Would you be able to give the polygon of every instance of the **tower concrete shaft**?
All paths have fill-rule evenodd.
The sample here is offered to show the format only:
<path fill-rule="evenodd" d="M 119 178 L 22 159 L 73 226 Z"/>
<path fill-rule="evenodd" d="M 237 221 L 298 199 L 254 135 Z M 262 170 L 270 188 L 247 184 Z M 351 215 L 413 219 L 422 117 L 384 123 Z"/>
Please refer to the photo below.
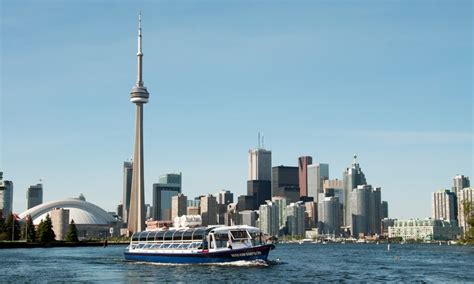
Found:
<path fill-rule="evenodd" d="M 136 104 L 135 146 L 133 161 L 132 184 L 130 199 L 130 207 L 128 219 L 128 230 L 132 233 L 143 231 L 145 228 L 145 213 L 144 190 L 144 166 L 143 143 L 143 105 L 148 102 L 149 93 L 143 84 L 142 75 L 142 56 L 143 58 L 142 47 L 141 18 L 141 12 L 139 16 L 138 39 L 137 66 L 137 81 L 131 92 L 131 102 Z"/>

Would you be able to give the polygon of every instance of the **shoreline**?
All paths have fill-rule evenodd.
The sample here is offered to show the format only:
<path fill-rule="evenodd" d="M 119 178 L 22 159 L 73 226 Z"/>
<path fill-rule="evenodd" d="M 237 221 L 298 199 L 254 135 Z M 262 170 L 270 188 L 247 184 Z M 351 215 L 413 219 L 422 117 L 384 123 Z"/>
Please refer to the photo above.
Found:
<path fill-rule="evenodd" d="M 4 249 L 27 248 L 43 248 L 66 247 L 103 247 L 105 243 L 101 242 L 85 242 L 71 243 L 64 242 L 40 243 L 36 243 L 38 242 L 33 243 L 29 242 L 30 243 L 22 242 L 0 242 L 0 249 Z M 125 245 L 129 244 L 128 240 L 127 242 L 107 242 L 107 246 Z"/>

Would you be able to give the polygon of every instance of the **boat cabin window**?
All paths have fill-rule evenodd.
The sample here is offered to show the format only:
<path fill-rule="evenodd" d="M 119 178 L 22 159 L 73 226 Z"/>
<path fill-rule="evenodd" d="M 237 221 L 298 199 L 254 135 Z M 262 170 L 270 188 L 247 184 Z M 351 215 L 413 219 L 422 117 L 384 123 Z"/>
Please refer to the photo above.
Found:
<path fill-rule="evenodd" d="M 163 237 L 164 241 L 171 241 L 172 239 L 173 233 L 175 232 L 171 231 L 165 231 L 164 238 Z"/>
<path fill-rule="evenodd" d="M 146 241 L 147 237 L 147 235 L 150 233 L 146 231 L 142 232 L 139 234 L 139 241 Z"/>
<path fill-rule="evenodd" d="M 215 232 L 214 237 L 216 244 L 216 248 L 223 248 L 227 247 L 227 243 L 229 239 L 229 237 L 227 233 L 216 233 Z"/>
<path fill-rule="evenodd" d="M 248 239 L 248 235 L 247 231 L 239 230 L 240 231 L 235 230 L 231 230 L 233 231 L 230 231 L 233 239 L 237 240 Z"/>
<path fill-rule="evenodd" d="M 157 231 L 157 233 L 155 237 L 155 241 L 163 241 L 163 237 L 166 232 L 167 231 Z"/>
<path fill-rule="evenodd" d="M 174 242 L 179 241 L 179 243 L 182 239 L 183 231 L 176 231 L 173 235 L 173 241 L 176 241 Z"/>
<path fill-rule="evenodd" d="M 193 234 L 193 230 L 186 230 L 183 234 L 182 239 L 185 240 L 192 240 Z"/>
<path fill-rule="evenodd" d="M 132 237 L 132 241 L 138 241 L 138 234 L 134 234 Z"/>

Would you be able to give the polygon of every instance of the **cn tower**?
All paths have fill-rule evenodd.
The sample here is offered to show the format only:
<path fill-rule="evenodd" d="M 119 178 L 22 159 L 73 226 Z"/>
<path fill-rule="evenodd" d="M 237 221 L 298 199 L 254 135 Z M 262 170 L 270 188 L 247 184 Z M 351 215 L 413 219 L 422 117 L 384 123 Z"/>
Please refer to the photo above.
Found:
<path fill-rule="evenodd" d="M 128 229 L 130 233 L 139 232 L 145 230 L 145 214 L 144 191 L 144 169 L 143 146 L 143 105 L 148 102 L 149 94 L 146 87 L 144 86 L 142 78 L 142 56 L 143 58 L 142 48 L 141 13 L 139 14 L 138 29 L 137 75 L 137 80 L 135 85 L 130 92 L 130 101 L 136 105 L 135 145 L 134 151 L 133 162 L 132 183 L 130 201 L 130 206 L 128 224 Z"/>

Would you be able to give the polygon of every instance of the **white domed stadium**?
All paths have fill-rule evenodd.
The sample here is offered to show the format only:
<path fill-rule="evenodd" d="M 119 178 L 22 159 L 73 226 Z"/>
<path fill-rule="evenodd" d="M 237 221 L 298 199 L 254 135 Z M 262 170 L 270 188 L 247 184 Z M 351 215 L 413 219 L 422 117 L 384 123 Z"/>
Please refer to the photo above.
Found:
<path fill-rule="evenodd" d="M 19 215 L 20 219 L 25 219 L 28 215 L 31 216 L 34 225 L 38 225 L 44 219 L 48 213 L 52 219 L 55 218 L 56 212 L 61 211 L 61 216 L 57 227 L 66 227 L 73 219 L 77 227 L 79 237 L 83 239 L 99 237 L 104 237 L 111 234 L 116 235 L 119 233 L 121 224 L 116 218 L 98 206 L 86 201 L 83 197 L 52 201 L 43 203 L 27 210 Z M 55 231 L 56 235 L 63 235 L 63 233 L 59 231 L 59 228 L 55 228 L 55 220 L 53 220 L 53 228 Z M 109 229 L 113 227 L 113 231 Z"/>

